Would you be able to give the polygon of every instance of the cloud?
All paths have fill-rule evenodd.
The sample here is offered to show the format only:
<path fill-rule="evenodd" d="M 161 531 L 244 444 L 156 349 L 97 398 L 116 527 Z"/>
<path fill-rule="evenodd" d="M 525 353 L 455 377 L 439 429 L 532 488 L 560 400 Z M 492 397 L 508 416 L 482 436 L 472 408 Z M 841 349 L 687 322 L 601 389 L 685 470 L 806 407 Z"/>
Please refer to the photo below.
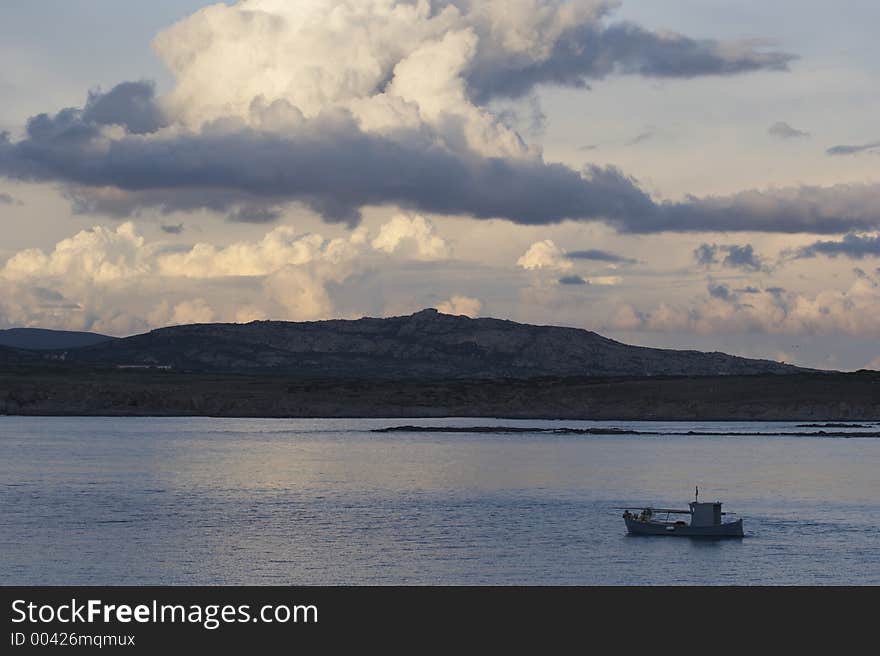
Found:
<path fill-rule="evenodd" d="M 138 82 L 124 82 L 116 86 L 109 92 L 103 93 L 98 89 L 90 92 L 82 114 L 83 122 L 87 124 L 104 125 L 116 125 L 124 127 L 130 134 L 150 134 L 169 124 L 159 106 L 154 102 L 155 84 L 149 81 Z"/>
<path fill-rule="evenodd" d="M 723 247 L 727 253 L 723 261 L 724 266 L 732 268 L 739 268 L 747 270 L 756 271 L 763 268 L 763 264 L 760 257 L 755 254 L 751 244 L 747 244 L 743 246 L 735 245 L 731 245 Z"/>
<path fill-rule="evenodd" d="M 441 57 L 440 69 L 456 59 L 447 51 L 434 48 L 449 35 L 466 34 L 469 41 L 466 64 L 460 72 L 467 95 L 482 104 L 495 97 L 522 97 L 539 85 L 583 87 L 591 80 L 617 73 L 661 77 L 694 77 L 704 75 L 727 75 L 763 70 L 785 70 L 794 57 L 788 53 L 769 51 L 756 42 L 724 42 L 692 39 L 680 34 L 651 32 L 635 24 L 606 22 L 617 3 L 556 0 L 441 0 L 418 2 L 320 0 L 294 6 L 272 0 L 249 0 L 229 6 L 215 5 L 201 10 L 161 33 L 154 42 L 155 49 L 179 81 L 171 97 L 171 106 L 190 105 L 193 113 L 211 117 L 247 106 L 253 98 L 270 90 L 308 112 L 327 101 L 375 95 L 394 85 L 400 68 L 417 63 L 425 52 Z M 252 56 L 240 57 L 243 48 Z"/>
<path fill-rule="evenodd" d="M 204 299 L 199 298 L 182 302 L 172 306 L 168 301 L 163 300 L 152 310 L 148 318 L 150 325 L 165 326 L 205 323 L 214 322 L 216 316 L 214 311 Z"/>
<path fill-rule="evenodd" d="M 126 215 L 142 207 L 153 207 L 165 212 L 203 208 L 219 210 L 237 206 L 301 201 L 331 220 L 357 223 L 361 206 L 391 203 L 432 213 L 469 215 L 478 218 L 504 217 L 520 223 L 556 223 L 566 218 L 639 215 L 652 210 L 653 202 L 634 182 L 614 168 L 590 167 L 582 173 L 534 157 L 514 158 L 483 157 L 470 151 L 455 152 L 439 144 L 430 133 L 408 130 L 395 132 L 394 138 L 362 132 L 349 113 L 321 114 L 285 136 L 246 127 L 148 138 L 133 134 L 111 139 L 97 126 L 83 122 L 80 112 L 66 110 L 53 117 L 38 117 L 29 123 L 27 139 L 13 144 L 7 134 L 0 142 L 0 171 L 18 179 L 33 181 L 63 180 L 74 186 L 72 194 L 81 210 Z M 276 218 L 273 213 L 239 211 L 233 219 L 263 222 Z"/>
<path fill-rule="evenodd" d="M 373 248 L 389 254 L 397 252 L 404 252 L 412 258 L 422 260 L 440 260 L 447 259 L 451 254 L 451 249 L 448 243 L 437 235 L 433 224 L 427 219 L 419 214 L 410 216 L 398 214 L 380 228 L 379 234 L 372 242 Z"/>
<path fill-rule="evenodd" d="M 788 139 L 809 137 L 811 133 L 794 128 L 783 120 L 775 123 L 768 128 L 768 133 L 776 137 L 783 139 Z"/>
<path fill-rule="evenodd" d="M 880 184 L 841 184 L 827 187 L 809 186 L 744 191 L 728 196 L 690 197 L 684 201 L 658 203 L 644 214 L 612 219 L 608 222 L 625 232 L 646 233 L 669 231 L 738 231 L 837 234 L 851 230 L 870 230 L 880 225 Z"/>
<path fill-rule="evenodd" d="M 762 294 L 750 295 L 748 304 L 739 303 L 731 291 L 724 285 L 710 284 L 709 295 L 690 304 L 662 302 L 650 309 L 637 308 L 625 303 L 609 313 L 611 319 L 607 327 L 617 330 L 692 333 L 707 335 L 753 333 L 799 335 L 829 335 L 880 336 L 880 327 L 874 318 L 880 314 L 880 292 L 877 287 L 862 279 L 858 279 L 846 290 L 826 290 L 813 294 L 792 292 L 777 288 L 769 288 Z"/>
<path fill-rule="evenodd" d="M 217 321 L 250 321 L 269 317 L 292 320 L 311 320 L 335 316 L 333 292 L 350 278 L 369 272 L 379 258 L 395 257 L 401 263 L 420 258 L 418 249 L 395 248 L 390 253 L 374 247 L 366 227 L 351 231 L 344 237 L 329 239 L 314 233 L 298 233 L 293 227 L 284 225 L 273 228 L 260 238 L 219 245 L 203 242 L 170 250 L 165 242 L 148 242 L 130 221 L 112 228 L 97 226 L 60 241 L 51 250 L 27 249 L 14 254 L 0 268 L 0 323 L 101 331 L 111 334 L 128 334 L 170 324 Z M 380 227 L 378 233 L 389 233 L 388 226 L 413 225 L 426 228 L 424 245 L 431 246 L 430 224 L 402 215 Z M 457 306 L 464 312 L 476 312 L 480 309 L 461 296 Z M 421 255 L 437 256 L 436 250 Z"/>
<path fill-rule="evenodd" d="M 437 305 L 436 308 L 441 313 L 453 315 L 464 315 L 474 318 L 478 317 L 482 308 L 482 303 L 479 299 L 458 295 L 452 296 L 452 298 Z"/>
<path fill-rule="evenodd" d="M 867 151 L 871 151 L 880 148 L 880 141 L 857 145 L 839 145 L 831 147 L 826 150 L 826 154 L 830 156 L 852 155 Z"/>
<path fill-rule="evenodd" d="M 707 288 L 711 297 L 727 301 L 732 300 L 733 296 L 728 286 L 723 284 L 718 284 L 718 285 L 710 283 Z"/>
<path fill-rule="evenodd" d="M 107 283 L 147 273 L 150 266 L 143 260 L 146 253 L 144 239 L 136 233 L 133 223 L 125 223 L 114 230 L 99 226 L 82 231 L 73 237 L 60 241 L 51 253 L 46 253 L 39 249 L 30 249 L 19 252 L 9 259 L 0 271 L 0 276 L 15 281 L 37 279 L 63 279 L 77 283 Z"/>
<path fill-rule="evenodd" d="M 751 244 L 741 245 L 720 245 L 703 243 L 694 250 L 693 254 L 696 261 L 701 265 L 708 266 L 719 263 L 728 268 L 737 268 L 750 271 L 758 271 L 765 268 L 763 260 L 755 253 Z"/>
<path fill-rule="evenodd" d="M 281 217 L 283 213 L 279 208 L 275 207 L 260 206 L 254 203 L 236 207 L 227 216 L 228 220 L 233 222 L 261 224 L 272 223 L 276 221 Z"/>
<path fill-rule="evenodd" d="M 0 193 L 0 204 L 6 204 L 10 205 L 17 204 L 21 203 L 16 199 L 10 195 L 6 193 Z"/>
<path fill-rule="evenodd" d="M 587 250 L 573 251 L 566 254 L 568 258 L 574 260 L 586 260 L 604 262 L 614 264 L 636 264 L 637 260 L 625 257 L 611 252 L 598 249 L 589 249 Z"/>
<path fill-rule="evenodd" d="M 795 259 L 812 258 L 822 255 L 830 257 L 847 257 L 853 259 L 862 259 L 866 257 L 880 257 L 880 234 L 848 234 L 838 241 L 818 241 L 797 250 L 794 254 Z"/>
<path fill-rule="evenodd" d="M 551 240 L 543 240 L 532 244 L 528 249 L 517 261 L 517 265 L 527 270 L 549 269 L 563 271 L 570 270 L 573 266 L 565 252 L 560 248 Z"/>
<path fill-rule="evenodd" d="M 180 224 L 172 225 L 163 224 L 159 227 L 162 231 L 168 234 L 178 235 L 183 233 L 185 229 L 183 223 L 178 223 Z"/>
<path fill-rule="evenodd" d="M 595 277 L 589 277 L 585 279 L 588 284 L 598 286 L 615 286 L 620 284 L 623 279 L 618 276 L 597 276 Z"/>
<path fill-rule="evenodd" d="M 558 280 L 559 284 L 564 285 L 586 285 L 588 284 L 586 280 L 580 276 L 574 275 L 569 276 L 564 276 Z"/>
<path fill-rule="evenodd" d="M 356 225 L 364 206 L 391 205 L 423 213 L 505 219 L 524 224 L 557 223 L 567 219 L 606 221 L 625 232 L 732 229 L 833 232 L 864 227 L 877 219 L 873 212 L 842 215 L 779 207 L 767 217 L 743 199 L 690 199 L 683 203 L 657 203 L 631 178 L 613 167 L 587 166 L 582 172 L 547 161 L 490 108 L 492 98 L 526 96 L 542 85 L 578 87 L 612 74 L 684 78 L 786 69 L 793 55 L 769 51 L 757 42 L 721 42 L 650 31 L 633 24 L 608 21 L 616 3 L 518 0 L 440 0 L 433 2 L 316 0 L 309 3 L 280 3 L 275 0 L 243 0 L 232 5 L 216 4 L 202 9 L 156 36 L 154 47 L 176 80 L 171 92 L 158 99 L 150 82 L 125 82 L 106 92 L 92 91 L 83 107 L 32 117 L 21 140 L 0 136 L 0 174 L 15 180 L 62 183 L 76 211 L 127 217 L 146 211 L 173 212 L 205 209 L 225 213 L 232 221 L 274 222 L 285 204 L 297 202 L 331 220 Z"/>

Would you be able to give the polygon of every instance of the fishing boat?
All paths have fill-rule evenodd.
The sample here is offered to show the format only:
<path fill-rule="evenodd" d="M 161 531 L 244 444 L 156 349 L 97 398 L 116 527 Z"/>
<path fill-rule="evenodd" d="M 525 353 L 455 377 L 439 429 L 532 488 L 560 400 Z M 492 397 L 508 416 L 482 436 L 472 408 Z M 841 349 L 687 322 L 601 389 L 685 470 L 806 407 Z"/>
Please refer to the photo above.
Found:
<path fill-rule="evenodd" d="M 743 523 L 741 518 L 733 521 L 724 521 L 723 517 L 732 513 L 722 512 L 722 505 L 721 501 L 709 502 L 698 502 L 699 492 L 697 487 L 694 501 L 690 502 L 687 509 L 675 509 L 646 507 L 636 514 L 627 508 L 623 514 L 628 533 L 634 535 L 656 535 L 687 537 L 743 537 Z M 690 515 L 690 521 L 672 518 L 672 516 Z"/>

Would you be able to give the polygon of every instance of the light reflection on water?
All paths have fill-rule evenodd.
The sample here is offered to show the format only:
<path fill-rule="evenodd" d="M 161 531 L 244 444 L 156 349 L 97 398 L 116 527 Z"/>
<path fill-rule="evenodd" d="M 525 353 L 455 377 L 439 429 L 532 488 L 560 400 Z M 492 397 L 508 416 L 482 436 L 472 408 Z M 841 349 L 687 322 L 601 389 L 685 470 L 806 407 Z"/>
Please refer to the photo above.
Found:
<path fill-rule="evenodd" d="M 844 439 L 816 437 L 562 436 L 547 434 L 375 434 L 367 430 L 396 424 L 564 427 L 615 426 L 662 432 L 773 432 L 798 429 L 794 423 L 551 422 L 467 419 L 405 420 L 314 420 L 27 418 L 0 417 L 0 584 L 635 584 L 880 584 L 880 438 Z M 682 506 L 699 482 L 702 499 L 718 498 L 745 518 L 746 539 L 717 542 L 626 536 L 617 506 L 650 504 Z"/>

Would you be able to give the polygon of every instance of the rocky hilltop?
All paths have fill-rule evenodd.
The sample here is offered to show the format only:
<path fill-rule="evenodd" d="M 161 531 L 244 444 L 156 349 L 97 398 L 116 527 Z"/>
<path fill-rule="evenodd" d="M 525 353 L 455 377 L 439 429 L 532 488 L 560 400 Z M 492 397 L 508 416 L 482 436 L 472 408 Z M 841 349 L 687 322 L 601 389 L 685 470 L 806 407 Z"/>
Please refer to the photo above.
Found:
<path fill-rule="evenodd" d="M 159 367 L 191 372 L 268 373 L 299 377 L 403 379 L 472 379 L 529 378 L 545 376 L 717 376 L 797 373 L 803 369 L 772 361 L 748 359 L 717 353 L 655 349 L 627 345 L 582 329 L 522 324 L 505 320 L 446 315 L 433 310 L 424 310 L 409 316 L 295 323 L 264 321 L 242 324 L 198 324 L 165 328 L 139 335 L 67 351 L 63 355 L 65 363 L 130 367 Z"/>

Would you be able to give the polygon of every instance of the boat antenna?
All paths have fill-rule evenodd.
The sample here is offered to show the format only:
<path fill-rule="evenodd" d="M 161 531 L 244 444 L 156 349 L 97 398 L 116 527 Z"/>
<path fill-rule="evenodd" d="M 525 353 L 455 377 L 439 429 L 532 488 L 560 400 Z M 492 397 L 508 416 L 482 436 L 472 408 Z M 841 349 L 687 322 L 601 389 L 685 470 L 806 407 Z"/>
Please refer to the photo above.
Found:
<path fill-rule="evenodd" d="M 699 490 L 698 486 L 699 485 L 695 486 L 695 502 L 698 502 Z"/>

